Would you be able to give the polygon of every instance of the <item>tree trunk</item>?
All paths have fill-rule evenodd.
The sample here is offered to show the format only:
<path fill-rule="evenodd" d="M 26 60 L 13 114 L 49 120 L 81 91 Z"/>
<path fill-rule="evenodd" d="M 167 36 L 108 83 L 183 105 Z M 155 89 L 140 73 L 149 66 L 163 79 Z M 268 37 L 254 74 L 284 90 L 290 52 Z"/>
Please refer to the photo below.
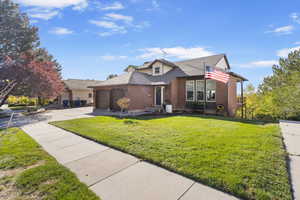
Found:
<path fill-rule="evenodd" d="M 42 106 L 42 97 L 38 96 L 38 106 Z"/>
<path fill-rule="evenodd" d="M 0 91 L 0 108 L 3 105 L 13 90 L 15 88 L 17 84 L 14 80 L 13 82 L 9 83 Z"/>

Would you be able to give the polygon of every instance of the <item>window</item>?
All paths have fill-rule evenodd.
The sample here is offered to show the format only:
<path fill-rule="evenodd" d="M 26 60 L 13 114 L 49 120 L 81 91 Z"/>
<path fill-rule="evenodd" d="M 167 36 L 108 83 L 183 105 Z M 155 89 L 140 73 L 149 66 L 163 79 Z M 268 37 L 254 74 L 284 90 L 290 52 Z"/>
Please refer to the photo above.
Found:
<path fill-rule="evenodd" d="M 212 80 L 207 80 L 206 85 L 206 89 L 207 95 L 206 93 L 207 99 L 207 101 L 216 101 L 216 81 Z"/>
<path fill-rule="evenodd" d="M 160 67 L 155 67 L 154 70 L 155 75 L 156 74 L 160 74 Z"/>
<path fill-rule="evenodd" d="M 92 98 L 92 93 L 89 93 L 88 96 L 90 98 Z"/>
<path fill-rule="evenodd" d="M 190 80 L 186 81 L 186 101 L 194 101 L 195 97 L 194 99 L 194 91 L 195 87 L 194 89 L 195 83 L 194 85 L 194 80 Z"/>
<path fill-rule="evenodd" d="M 204 101 L 204 81 L 202 80 L 196 80 L 196 100 L 199 101 Z"/>

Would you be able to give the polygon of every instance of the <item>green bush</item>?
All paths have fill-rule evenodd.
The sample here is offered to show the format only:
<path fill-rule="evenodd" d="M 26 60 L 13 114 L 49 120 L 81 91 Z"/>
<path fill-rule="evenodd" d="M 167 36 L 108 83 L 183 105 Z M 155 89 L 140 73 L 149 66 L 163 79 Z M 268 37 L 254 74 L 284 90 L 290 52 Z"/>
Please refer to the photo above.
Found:
<path fill-rule="evenodd" d="M 36 98 L 32 98 L 24 96 L 9 96 L 8 100 L 6 101 L 8 101 L 8 105 L 11 106 L 33 106 L 37 105 L 37 100 Z"/>

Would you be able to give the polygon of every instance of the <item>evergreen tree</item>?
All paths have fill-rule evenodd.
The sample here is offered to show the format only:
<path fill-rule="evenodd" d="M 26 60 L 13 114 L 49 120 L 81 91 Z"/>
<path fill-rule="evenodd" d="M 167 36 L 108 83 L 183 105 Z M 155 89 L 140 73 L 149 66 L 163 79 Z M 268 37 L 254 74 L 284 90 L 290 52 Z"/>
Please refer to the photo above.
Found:
<path fill-rule="evenodd" d="M 19 6 L 10 0 L 0 0 L 0 59 L 3 60 L 7 55 L 12 59 L 16 59 L 23 52 L 34 49 L 39 46 L 39 38 L 37 33 L 38 29 L 30 24 L 29 20 L 26 14 L 20 12 Z"/>
<path fill-rule="evenodd" d="M 273 65 L 273 74 L 270 76 L 265 78 L 263 82 L 259 87 L 259 94 L 263 96 L 265 101 L 271 105 L 270 110 L 273 118 L 281 118 L 285 119 L 292 118 L 300 118 L 300 51 L 294 51 L 289 54 L 287 58 L 281 58 L 279 61 L 279 65 Z"/>

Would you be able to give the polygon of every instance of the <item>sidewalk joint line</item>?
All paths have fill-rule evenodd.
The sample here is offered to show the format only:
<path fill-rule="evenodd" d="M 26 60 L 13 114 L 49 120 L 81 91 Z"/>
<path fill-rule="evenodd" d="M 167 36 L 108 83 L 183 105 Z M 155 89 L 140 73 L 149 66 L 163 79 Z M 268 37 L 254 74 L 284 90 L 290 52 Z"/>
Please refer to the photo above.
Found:
<path fill-rule="evenodd" d="M 101 179 L 90 185 L 88 185 L 89 188 L 107 179 L 125 170 L 139 163 L 140 161 L 141 163 L 141 160 L 137 160 L 136 162 L 130 165 L 115 172 L 108 176 Z"/>
<path fill-rule="evenodd" d="M 191 184 L 190 188 L 189 186 L 185 192 L 182 192 L 184 193 L 180 196 L 179 197 L 177 200 L 180 200 L 190 189 L 194 186 L 196 182 L 195 181 Z"/>
<path fill-rule="evenodd" d="M 65 163 L 63 163 L 63 165 L 67 165 L 73 162 L 75 162 L 83 159 L 87 157 L 92 156 L 95 154 L 102 153 L 106 151 L 111 149 L 112 148 L 108 148 L 104 150 L 98 152 L 92 153 L 83 157 L 70 161 L 69 161 Z"/>

